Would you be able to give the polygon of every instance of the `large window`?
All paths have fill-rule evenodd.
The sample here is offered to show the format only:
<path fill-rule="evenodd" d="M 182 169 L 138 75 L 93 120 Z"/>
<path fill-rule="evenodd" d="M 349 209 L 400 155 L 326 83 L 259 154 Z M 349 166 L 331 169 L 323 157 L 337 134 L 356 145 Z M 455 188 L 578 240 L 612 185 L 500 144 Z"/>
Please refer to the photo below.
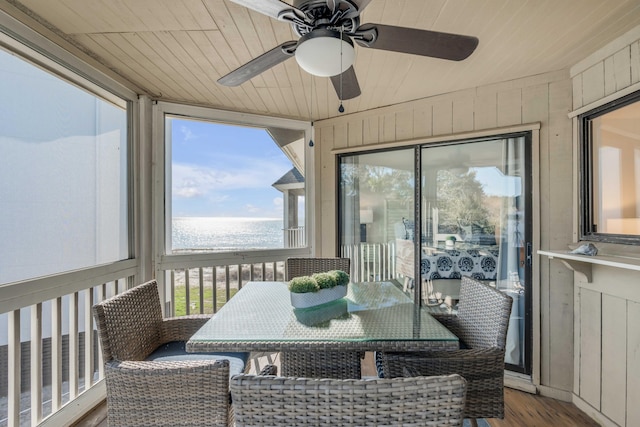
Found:
<path fill-rule="evenodd" d="M 251 127 L 168 115 L 164 118 L 171 164 L 170 183 L 167 209 L 168 227 L 166 247 L 168 253 L 219 252 L 297 248 L 306 246 L 304 206 L 305 196 L 304 161 L 305 131 L 273 127 Z"/>
<path fill-rule="evenodd" d="M 8 283 L 112 262 L 129 257 L 127 108 L 124 100 L 115 104 L 43 70 L 8 52 L 0 49 L 0 173 L 0 284 Z"/>
<path fill-rule="evenodd" d="M 582 186 L 582 238 L 588 240 L 638 244 L 640 235 L 640 93 L 636 93 L 581 116 L 582 132 L 582 155 L 583 163 Z"/>

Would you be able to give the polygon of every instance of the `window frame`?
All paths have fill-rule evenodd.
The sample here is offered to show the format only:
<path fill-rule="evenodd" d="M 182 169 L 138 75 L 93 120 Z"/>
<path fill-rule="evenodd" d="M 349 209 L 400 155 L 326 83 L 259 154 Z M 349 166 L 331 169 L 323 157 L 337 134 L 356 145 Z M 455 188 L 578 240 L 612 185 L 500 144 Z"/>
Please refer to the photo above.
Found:
<path fill-rule="evenodd" d="M 640 103 L 640 90 L 597 107 L 578 116 L 579 186 L 579 199 L 578 203 L 579 221 L 579 240 L 584 241 L 631 245 L 640 245 L 640 236 L 605 233 L 598 232 L 597 227 L 594 223 L 594 214 L 595 210 L 593 193 L 595 186 L 593 181 L 594 175 L 592 154 L 593 150 L 593 141 L 591 137 L 591 125 L 593 120 L 606 114 L 635 103 Z"/>
<path fill-rule="evenodd" d="M 21 60 L 33 67 L 58 79 L 68 85 L 86 93 L 102 102 L 123 110 L 126 116 L 126 163 L 124 167 L 125 172 L 126 200 L 125 213 L 127 224 L 127 252 L 125 257 L 104 263 L 96 263 L 75 269 L 58 271 L 44 276 L 34 276 L 2 284 L 2 286 L 41 282 L 45 277 L 74 277 L 77 272 L 86 275 L 93 271 L 100 270 L 121 263 L 129 264 L 138 257 L 136 210 L 138 190 L 135 186 L 134 166 L 138 158 L 136 147 L 138 143 L 135 130 L 138 122 L 138 101 L 136 93 L 107 76 L 92 72 L 92 68 L 81 60 L 56 46 L 39 34 L 34 33 L 8 16 L 0 13 L 0 50 Z"/>
<path fill-rule="evenodd" d="M 462 134 L 404 141 L 398 144 L 382 144 L 378 147 L 351 147 L 332 151 L 336 155 L 335 170 L 335 178 L 336 254 L 341 254 L 343 222 L 341 212 L 343 212 L 341 192 L 341 167 L 344 159 L 353 156 L 414 148 L 414 234 L 421 237 L 422 199 L 422 160 L 424 148 L 442 147 L 516 137 L 523 137 L 526 160 L 526 172 L 522 176 L 525 187 L 529 189 L 528 202 L 525 203 L 526 220 L 524 224 L 525 236 L 525 261 L 524 274 L 526 283 L 524 311 L 524 323 L 525 335 L 522 339 L 525 343 L 523 366 L 515 365 L 509 363 L 505 364 L 508 371 L 527 375 L 533 374 L 537 350 L 534 341 L 534 335 L 537 330 L 533 314 L 536 306 L 535 295 L 540 292 L 536 285 L 539 281 L 539 269 L 535 264 L 535 254 L 540 246 L 539 218 L 533 207 L 540 205 L 539 174 L 539 157 L 535 154 L 539 152 L 540 124 L 534 124 L 501 129 L 503 132 L 492 130 Z M 414 277 L 420 277 L 421 253 L 420 246 L 421 242 L 419 238 L 413 240 L 414 250 Z M 421 279 L 416 284 L 414 292 L 414 303 L 417 307 L 422 304 L 423 284 Z"/>
<path fill-rule="evenodd" d="M 0 285 L 0 314 L 17 310 L 71 293 L 87 289 L 88 284 L 96 282 L 105 283 L 118 278 L 127 277 L 125 286 L 129 286 L 147 276 L 141 265 L 140 234 L 139 219 L 142 202 L 140 197 L 141 181 L 148 179 L 139 175 L 137 165 L 142 153 L 141 141 L 143 137 L 144 129 L 140 130 L 141 110 L 148 101 L 146 96 L 139 96 L 134 85 L 125 81 L 115 73 L 91 61 L 88 56 L 72 52 L 64 42 L 54 42 L 45 35 L 36 31 L 7 12 L 0 10 L 0 48 L 61 79 L 70 84 L 88 92 L 105 101 L 127 110 L 127 209 L 129 257 L 121 260 L 40 277 L 36 277 Z"/>
<path fill-rule="evenodd" d="M 303 131 L 307 141 L 313 139 L 313 129 L 310 123 L 297 120 L 241 113 L 199 106 L 195 106 L 159 101 L 153 107 L 153 140 L 163 143 L 154 145 L 153 154 L 156 167 L 154 174 L 155 189 L 154 204 L 154 230 L 155 238 L 154 249 L 155 257 L 162 262 L 171 259 L 199 259 L 203 258 L 220 261 L 231 260 L 236 261 L 235 256 L 242 255 L 260 256 L 264 254 L 282 253 L 288 256 L 306 256 L 313 252 L 315 235 L 313 231 L 315 222 L 314 205 L 314 148 L 305 143 L 305 212 L 306 246 L 299 248 L 281 248 L 275 249 L 222 252 L 204 252 L 200 254 L 173 254 L 167 246 L 167 237 L 171 232 L 171 148 L 167 143 L 165 121 L 167 117 L 172 117 L 205 121 L 228 125 L 258 128 L 277 127 Z"/>

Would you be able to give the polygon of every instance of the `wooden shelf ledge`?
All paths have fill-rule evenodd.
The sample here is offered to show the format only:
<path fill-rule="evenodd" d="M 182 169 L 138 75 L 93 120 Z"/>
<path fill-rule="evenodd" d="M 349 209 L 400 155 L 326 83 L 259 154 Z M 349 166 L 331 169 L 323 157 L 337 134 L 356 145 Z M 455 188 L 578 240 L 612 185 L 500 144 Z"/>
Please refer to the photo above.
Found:
<path fill-rule="evenodd" d="M 546 256 L 550 259 L 558 258 L 568 269 L 581 274 L 586 279 L 587 283 L 592 283 L 592 265 L 594 264 L 617 268 L 640 271 L 640 259 L 628 257 L 607 255 L 600 255 L 592 256 L 572 254 L 567 251 L 547 251 L 539 250 L 537 254 Z"/>

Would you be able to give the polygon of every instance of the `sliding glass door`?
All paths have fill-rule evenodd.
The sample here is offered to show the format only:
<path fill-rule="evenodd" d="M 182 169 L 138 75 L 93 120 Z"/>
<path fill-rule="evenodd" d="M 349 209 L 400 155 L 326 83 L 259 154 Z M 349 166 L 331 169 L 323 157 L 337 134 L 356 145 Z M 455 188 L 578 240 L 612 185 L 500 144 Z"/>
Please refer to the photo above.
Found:
<path fill-rule="evenodd" d="M 422 234 L 420 275 L 422 280 L 422 302 L 432 305 L 444 305 L 453 309 L 458 298 L 461 276 L 469 276 L 494 286 L 513 297 L 514 303 L 509 327 L 505 362 L 516 370 L 527 371 L 527 323 L 529 276 L 530 232 L 529 228 L 530 208 L 527 153 L 526 135 L 510 137 L 423 147 L 421 153 L 421 224 Z"/>
<path fill-rule="evenodd" d="M 528 133 L 485 139 L 411 146 L 393 150 L 348 154 L 339 156 L 339 253 L 352 259 L 354 281 L 390 281 L 403 290 L 412 300 L 440 311 L 454 311 L 459 297 L 460 279 L 469 275 L 513 296 L 514 301 L 507 342 L 506 363 L 511 370 L 530 373 L 531 289 L 531 197 L 530 138 Z"/>

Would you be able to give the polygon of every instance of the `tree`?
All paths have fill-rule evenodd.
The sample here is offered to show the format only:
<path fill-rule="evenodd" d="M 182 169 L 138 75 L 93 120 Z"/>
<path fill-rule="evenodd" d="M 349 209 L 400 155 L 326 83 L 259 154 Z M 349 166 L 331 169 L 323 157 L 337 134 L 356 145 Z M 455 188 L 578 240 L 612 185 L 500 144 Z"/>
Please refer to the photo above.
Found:
<path fill-rule="evenodd" d="M 460 232 L 463 227 L 475 225 L 490 233 L 494 232 L 493 226 L 490 222 L 490 213 L 485 204 L 486 196 L 481 184 L 476 178 L 476 172 L 472 170 L 466 171 L 458 171 L 449 169 L 437 171 L 437 197 L 439 212 L 439 225 L 451 233 Z"/>

